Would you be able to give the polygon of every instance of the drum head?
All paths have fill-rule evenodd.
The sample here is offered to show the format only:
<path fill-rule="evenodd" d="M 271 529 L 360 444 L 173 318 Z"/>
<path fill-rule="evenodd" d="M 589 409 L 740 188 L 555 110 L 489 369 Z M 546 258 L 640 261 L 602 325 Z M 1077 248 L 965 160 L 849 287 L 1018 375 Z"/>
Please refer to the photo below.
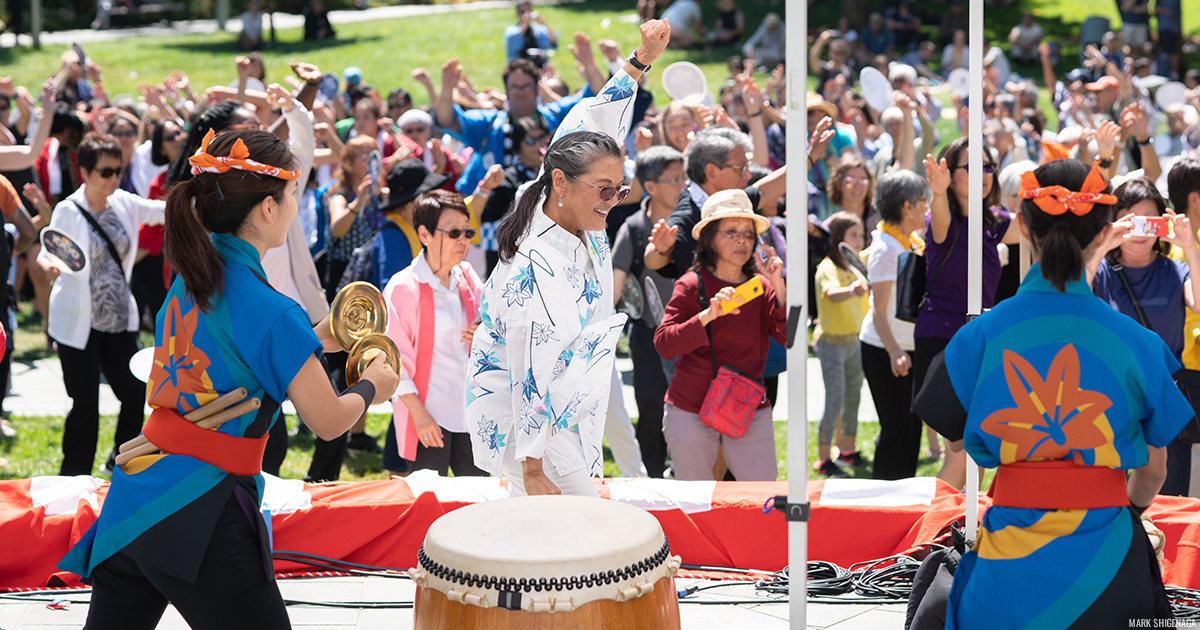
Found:
<path fill-rule="evenodd" d="M 464 594 L 462 601 L 476 601 L 484 607 L 507 606 L 513 594 L 518 608 L 535 611 L 549 601 L 553 612 L 565 612 L 591 601 L 607 600 L 625 601 L 649 593 L 660 579 L 673 576 L 678 567 L 657 519 L 642 509 L 618 502 L 577 496 L 532 496 L 469 505 L 442 516 L 428 529 L 419 557 L 420 567 L 409 572 L 420 587 Z"/>
<path fill-rule="evenodd" d="M 43 230 L 40 238 L 43 248 L 50 257 L 55 266 L 60 269 L 63 273 L 72 274 L 80 272 L 86 267 L 87 259 L 81 247 L 66 233 L 56 228 L 48 227 Z"/>

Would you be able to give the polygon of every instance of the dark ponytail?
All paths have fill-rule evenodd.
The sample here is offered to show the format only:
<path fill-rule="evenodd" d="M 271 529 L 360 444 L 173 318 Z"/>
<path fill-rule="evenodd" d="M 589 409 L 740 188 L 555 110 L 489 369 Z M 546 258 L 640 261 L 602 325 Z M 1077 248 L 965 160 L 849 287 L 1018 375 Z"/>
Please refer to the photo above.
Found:
<path fill-rule="evenodd" d="M 1084 216 L 1078 216 L 1070 212 L 1055 216 L 1043 212 L 1033 200 L 1023 200 L 1019 209 L 1029 231 L 1034 249 L 1040 254 L 1040 269 L 1043 277 L 1059 291 L 1064 293 L 1067 284 L 1079 280 L 1084 272 L 1083 251 L 1112 222 L 1114 211 L 1113 205 L 1094 204 L 1092 210 Z M 1070 190 L 1079 191 L 1090 170 L 1089 166 L 1075 160 L 1064 159 L 1049 162 L 1033 171 L 1041 187 L 1060 185 Z M 1111 187 L 1106 185 L 1102 193 L 1111 193 Z"/>
<path fill-rule="evenodd" d="M 544 159 L 540 177 L 532 182 L 520 197 L 515 206 L 504 218 L 497 230 L 497 236 L 500 262 L 508 262 L 516 253 L 520 242 L 528 230 L 543 194 L 548 196 L 553 184 L 553 172 L 560 169 L 568 178 L 577 178 L 586 174 L 596 160 L 605 156 L 621 158 L 621 149 L 611 137 L 605 134 L 587 131 L 575 131 L 562 136 L 550 146 Z"/>
<path fill-rule="evenodd" d="M 172 186 L 166 202 L 163 252 L 170 267 L 180 275 L 187 292 L 197 306 L 208 312 L 214 297 L 224 291 L 223 262 L 208 233 L 234 234 L 239 231 L 252 209 L 269 196 L 282 204 L 288 181 L 256 173 L 232 169 L 224 173 L 202 173 L 193 177 L 192 181 Z M 214 156 L 228 156 L 235 140 L 240 139 L 245 143 L 252 160 L 289 170 L 295 161 L 286 144 L 267 131 L 241 130 L 217 135 L 209 144 L 208 153 Z"/>
<path fill-rule="evenodd" d="M 230 124 L 236 111 L 243 106 L 241 102 L 236 100 L 229 100 L 214 105 L 206 109 L 203 113 L 192 118 L 191 127 L 178 153 L 167 169 L 167 183 L 173 184 L 191 179 L 190 165 L 188 161 L 200 147 L 203 138 L 209 130 L 219 133 Z"/>

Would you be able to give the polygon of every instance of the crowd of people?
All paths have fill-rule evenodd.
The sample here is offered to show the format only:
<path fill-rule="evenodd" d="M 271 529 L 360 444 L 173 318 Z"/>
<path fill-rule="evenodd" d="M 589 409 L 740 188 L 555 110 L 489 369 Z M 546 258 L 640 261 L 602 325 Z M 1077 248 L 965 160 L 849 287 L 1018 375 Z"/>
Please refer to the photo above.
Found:
<path fill-rule="evenodd" d="M 283 244 L 263 256 L 265 279 L 319 323 L 339 290 L 355 280 L 373 283 L 390 305 L 388 332 L 402 352 L 404 366 L 387 436 L 368 436 L 362 419 L 343 436 L 317 440 L 307 479 L 337 480 L 347 448 L 383 454 L 383 468 L 397 475 L 426 468 L 457 475 L 487 474 L 466 418 L 478 393 L 472 376 L 495 360 L 472 345 L 477 325 L 497 326 L 486 314 L 486 287 L 514 273 L 504 230 L 524 193 L 540 181 L 552 138 L 583 102 L 610 89 L 626 60 L 617 41 L 573 33 L 568 39 L 580 76 L 562 74 L 548 61 L 561 36 L 524 0 L 502 35 L 507 57 L 500 87 L 475 85 L 455 57 L 434 72 L 418 67 L 410 73 L 427 91 L 428 106 L 350 65 L 338 75 L 295 60 L 283 85 L 267 84 L 265 60 L 255 52 L 234 61 L 228 85 L 194 86 L 182 70 L 128 95 L 108 96 L 98 62 L 69 50 L 39 95 L 0 79 L 1 105 L 9 107 L 0 152 L 16 296 L 31 300 L 49 348 L 57 350 L 72 408 L 64 427 L 62 474 L 91 474 L 97 440 L 101 375 L 122 402 L 115 443 L 136 436 L 143 422 L 141 385 L 128 370 L 139 330 L 161 331 L 161 315 L 175 272 L 164 258 L 163 202 L 170 190 L 194 179 L 188 163 L 208 133 L 265 128 L 289 144 L 299 166 L 298 215 Z M 714 27 L 706 30 L 695 0 L 638 4 L 643 17 L 663 16 L 673 47 L 744 45 L 711 108 L 697 99 L 665 100 L 645 89 L 633 89 L 631 126 L 619 143 L 622 182 L 591 183 L 607 204 L 605 243 L 595 246 L 615 269 L 612 291 L 580 281 L 580 299 L 592 307 L 624 311 L 638 417 L 634 428 L 616 385 L 610 389 L 604 434 L 623 475 L 694 479 L 768 480 L 776 477 L 772 410 L 784 361 L 787 239 L 783 21 L 771 13 L 751 36 L 734 0 L 722 0 Z M 820 89 L 806 97 L 810 330 L 826 387 L 816 470 L 825 476 L 847 476 L 846 467 L 869 467 L 878 479 L 915 476 L 924 434 L 933 457 L 944 457 L 940 477 L 960 487 L 965 483 L 965 459 L 924 426 L 912 403 L 934 361 L 966 321 L 968 140 L 941 138 L 933 121 L 954 116 L 965 135 L 966 100 L 937 90 L 938 82 L 966 58 L 962 6 L 953 2 L 939 23 L 947 50 L 939 65 L 910 3 L 901 2 L 854 32 L 846 23 L 816 31 L 809 60 Z M 1170 37 L 1128 46 L 1116 31 L 1085 51 L 1082 65 L 1059 78 L 1052 48 L 1029 15 L 1013 28 L 1008 52 L 992 45 L 985 56 L 984 309 L 1016 295 L 1023 252 L 1016 223 L 1021 177 L 1049 159 L 1093 160 L 1118 189 L 1120 235 L 1129 231 L 1129 217 L 1200 210 L 1200 95 L 1190 72 L 1184 101 L 1159 108 L 1154 93 L 1177 67 L 1158 63 Z M 1113 237 L 1108 254 L 1088 262 L 1097 295 L 1132 317 L 1139 308 L 1184 364 L 1200 366 L 1190 274 L 1195 244 L 1177 233 L 1154 242 Z M 706 423 L 706 394 L 727 372 L 741 373 L 765 392 L 740 431 Z M 90 262 L 86 272 L 66 274 L 34 238 L 45 225 L 60 229 L 79 242 Z M 881 422 L 873 463 L 858 453 L 857 421 L 864 378 Z M 899 286 L 913 252 L 928 271 L 925 299 L 905 317 Z M 895 93 L 882 112 L 869 106 L 856 85 L 861 67 L 883 71 Z M 1191 444 L 1172 445 L 1170 492 L 1186 494 Z M 262 469 L 277 474 L 287 449 L 287 425 L 275 424 Z M 1008 64 L 1009 54 L 1051 89 L 1053 112 L 1039 110 L 1038 86 Z M 757 280 L 761 297 L 734 310 L 721 305 L 750 280 Z M 345 390 L 346 355 L 329 355 L 329 378 Z M 861 256 L 868 274 L 855 273 L 842 245 Z M 569 160 L 558 168 L 578 179 Z M 335 94 L 320 86 L 339 78 Z M 101 469 L 114 469 L 115 450 Z"/>

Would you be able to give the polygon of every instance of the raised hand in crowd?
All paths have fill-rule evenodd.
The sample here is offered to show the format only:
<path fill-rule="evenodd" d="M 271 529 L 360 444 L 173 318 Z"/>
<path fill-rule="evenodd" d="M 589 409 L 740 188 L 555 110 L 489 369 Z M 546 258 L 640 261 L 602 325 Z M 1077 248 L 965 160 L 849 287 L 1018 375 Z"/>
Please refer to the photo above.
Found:
<path fill-rule="evenodd" d="M 10 98 L 13 98 L 16 94 L 13 80 L 11 76 L 0 77 L 0 94 Z"/>
<path fill-rule="evenodd" d="M 645 127 L 638 127 L 635 132 L 635 138 L 634 142 L 635 152 L 639 153 L 648 149 L 653 146 L 654 138 L 653 132 Z"/>
<path fill-rule="evenodd" d="M 621 61 L 621 52 L 619 46 L 615 40 L 611 38 L 605 38 L 598 41 L 597 44 L 602 55 L 611 63 Z"/>
<path fill-rule="evenodd" d="M 808 158 L 810 168 L 816 162 L 824 158 L 827 144 L 836 136 L 836 132 L 833 127 L 833 120 L 826 116 L 819 122 L 810 135 L 809 141 Z"/>
<path fill-rule="evenodd" d="M 1152 181 L 1156 181 L 1161 174 L 1161 167 L 1157 155 L 1151 142 L 1151 134 L 1146 115 L 1141 105 L 1135 102 L 1125 107 L 1119 116 L 1121 126 L 1126 132 L 1139 146 L 1143 170 L 1146 177 Z"/>
<path fill-rule="evenodd" d="M 603 90 L 606 75 L 601 73 L 596 65 L 590 38 L 584 32 L 575 32 L 574 37 L 574 44 L 568 46 L 579 65 L 581 69 L 581 75 L 586 78 L 593 93 L 598 94 Z"/>
<path fill-rule="evenodd" d="M 1097 144 L 1097 158 L 1102 162 L 1100 167 L 1107 178 L 1111 178 L 1116 169 L 1116 143 L 1122 132 L 1121 126 L 1112 121 L 1105 121 L 1095 132 L 1094 136 Z M 1103 164 L 1106 160 L 1110 162 L 1106 168 Z"/>
<path fill-rule="evenodd" d="M 290 111 L 295 104 L 295 100 L 290 91 L 277 83 L 273 83 L 267 87 L 266 94 L 266 101 L 272 107 L 281 109 L 284 113 Z"/>
<path fill-rule="evenodd" d="M 778 256 L 774 247 L 760 243 L 758 246 L 761 250 L 763 257 L 757 252 L 751 253 L 758 272 L 768 279 L 774 289 L 777 302 L 780 307 L 786 307 L 786 284 L 782 276 L 784 265 L 782 258 Z M 855 295 L 862 296 L 866 291 L 866 284 L 858 281 L 861 285 L 861 289 L 855 288 Z"/>
<path fill-rule="evenodd" d="M 48 225 L 52 211 L 47 199 L 39 186 L 33 183 L 26 183 L 22 189 L 22 194 L 31 204 L 35 212 L 35 216 L 33 220 L 36 226 L 40 228 L 44 225 Z"/>
<path fill-rule="evenodd" d="M 678 232 L 678 226 L 669 226 L 665 219 L 657 222 L 652 229 L 649 241 L 648 256 L 650 251 L 660 257 L 669 257 L 675 245 Z"/>
<path fill-rule="evenodd" d="M 503 167 L 498 164 L 493 164 L 488 170 L 478 186 L 476 192 L 486 195 L 490 193 L 503 183 L 504 179 Z"/>
<path fill-rule="evenodd" d="M 295 75 L 301 80 L 309 84 L 317 84 L 323 79 L 323 73 L 317 65 L 304 62 L 298 62 L 294 59 L 289 62 L 289 66 Z"/>
<path fill-rule="evenodd" d="M 934 196 L 945 196 L 951 182 L 952 175 L 950 172 L 947 162 L 944 158 L 940 160 L 935 159 L 933 155 L 927 155 L 923 161 L 926 172 L 926 180 Z"/>
<path fill-rule="evenodd" d="M 670 37 L 670 27 L 664 20 L 650 20 L 640 25 L 641 42 L 635 52 L 639 61 L 644 64 L 652 64 L 663 52 L 667 47 Z"/>

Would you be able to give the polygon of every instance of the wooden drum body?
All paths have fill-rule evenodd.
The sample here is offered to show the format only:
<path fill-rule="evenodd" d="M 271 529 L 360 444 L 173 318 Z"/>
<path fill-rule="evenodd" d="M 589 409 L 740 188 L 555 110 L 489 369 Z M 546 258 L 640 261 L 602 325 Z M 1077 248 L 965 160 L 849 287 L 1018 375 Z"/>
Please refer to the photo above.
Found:
<path fill-rule="evenodd" d="M 419 555 L 419 566 L 409 572 L 417 586 L 414 630 L 486 629 L 491 630 L 571 630 L 580 629 L 679 630 L 680 624 L 677 595 L 673 580 L 679 566 L 656 518 L 636 507 L 593 498 L 558 496 L 540 496 L 508 499 L 467 506 L 443 516 L 430 527 Z"/>

